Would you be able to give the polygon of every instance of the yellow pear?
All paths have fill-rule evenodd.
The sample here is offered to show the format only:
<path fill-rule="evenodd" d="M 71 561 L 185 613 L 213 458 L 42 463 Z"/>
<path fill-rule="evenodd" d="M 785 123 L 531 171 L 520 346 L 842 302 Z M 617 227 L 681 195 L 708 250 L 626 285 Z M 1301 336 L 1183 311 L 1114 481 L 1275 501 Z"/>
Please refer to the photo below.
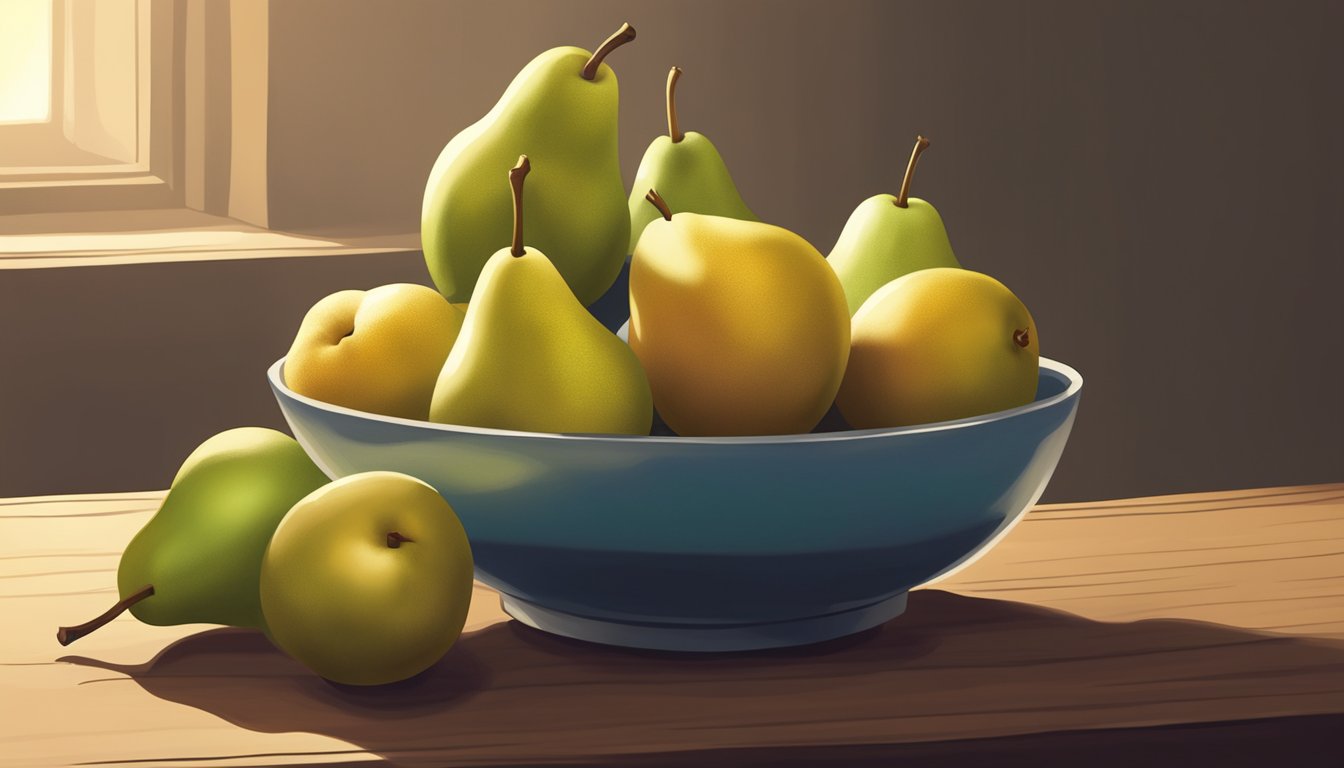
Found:
<path fill-rule="evenodd" d="M 336 292 L 318 301 L 305 316 L 284 363 L 285 384 L 295 392 L 328 403 L 368 412 L 424 421 L 438 375 L 463 324 L 465 312 L 450 303 L 435 289 L 415 284 L 391 284 L 365 291 L 349 290 Z"/>
<path fill-rule="evenodd" d="M 647 225 L 633 254 L 630 279 L 631 311 L 628 342 L 645 367 L 659 415 L 679 435 L 759 435 L 807 433 L 829 409 L 843 376 L 849 349 L 850 321 L 843 287 L 821 254 L 803 238 L 785 229 L 764 223 L 691 213 L 673 213 L 653 189 L 648 198 L 663 214 Z"/>
<path fill-rule="evenodd" d="M 1009 289 L 990 276 L 959 268 L 942 267 L 919 270 L 893 280 L 871 295 L 854 315 L 849 365 L 837 398 L 838 409 L 854 428 L 893 427 L 960 419 L 1024 405 L 1034 399 L 1037 385 L 1039 352 L 1037 332 L 1029 311 Z"/>
<path fill-rule="evenodd" d="M 496 252 L 483 267 L 458 340 L 444 364 L 433 394 L 429 419 L 442 423 L 536 432 L 649 434 L 652 422 L 652 401 L 646 376 L 633 352 L 585 309 L 550 260 L 540 252 L 522 245 L 522 182 L 531 166 L 525 154 L 509 175 L 515 202 L 513 245 Z"/>

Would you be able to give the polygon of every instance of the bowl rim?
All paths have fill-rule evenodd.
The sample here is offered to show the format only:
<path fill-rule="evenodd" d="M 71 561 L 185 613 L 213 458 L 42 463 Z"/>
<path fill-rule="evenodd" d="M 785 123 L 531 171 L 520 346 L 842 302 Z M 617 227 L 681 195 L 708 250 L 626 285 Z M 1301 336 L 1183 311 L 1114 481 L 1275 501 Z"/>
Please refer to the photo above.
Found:
<path fill-rule="evenodd" d="M 376 414 L 320 401 L 297 393 L 287 387 L 282 376 L 286 356 L 282 356 L 267 369 L 267 378 L 277 394 L 321 411 L 364 420 L 453 434 L 593 442 L 644 442 L 686 444 L 784 444 L 862 440 L 935 432 L 951 431 L 1009 419 L 1050 408 L 1075 396 L 1081 391 L 1083 378 L 1072 366 L 1046 357 L 1039 357 L 1039 369 L 1068 383 L 1063 391 L 1018 407 L 960 419 L 912 426 L 812 433 L 772 435 L 716 436 L 639 435 L 592 433 L 557 433 L 524 431 L 448 424 Z"/>

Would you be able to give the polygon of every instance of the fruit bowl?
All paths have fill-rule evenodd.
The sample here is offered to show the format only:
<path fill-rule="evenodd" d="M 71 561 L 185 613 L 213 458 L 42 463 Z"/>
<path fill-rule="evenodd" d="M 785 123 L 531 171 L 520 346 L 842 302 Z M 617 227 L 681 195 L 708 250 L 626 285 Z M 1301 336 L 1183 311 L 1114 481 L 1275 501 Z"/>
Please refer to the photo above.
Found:
<path fill-rule="evenodd" d="M 499 591 L 504 611 L 525 624 L 565 636 L 619 646 L 688 651 L 742 650 L 807 644 L 855 633 L 887 621 L 904 611 L 907 591 L 966 565 L 993 545 L 1040 498 L 1067 443 L 1083 384 L 1078 372 L 1061 363 L 1041 358 L 1037 399 L 1028 405 L 979 417 L 906 428 L 834 431 L 785 436 L 716 438 L 528 433 L 422 422 L 355 411 L 298 395 L 285 387 L 283 357 L 268 370 L 268 378 L 293 434 L 317 464 L 333 479 L 370 470 L 392 470 L 416 476 L 436 487 L 456 510 L 470 538 L 478 579 Z"/>

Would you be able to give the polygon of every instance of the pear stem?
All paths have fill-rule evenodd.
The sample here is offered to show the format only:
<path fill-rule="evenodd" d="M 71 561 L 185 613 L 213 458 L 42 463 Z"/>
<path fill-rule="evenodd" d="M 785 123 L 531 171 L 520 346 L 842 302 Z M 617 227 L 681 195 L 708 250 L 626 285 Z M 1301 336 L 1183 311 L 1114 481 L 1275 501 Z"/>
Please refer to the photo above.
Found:
<path fill-rule="evenodd" d="M 895 206 L 904 208 L 908 207 L 908 196 L 915 168 L 920 155 L 929 146 L 929 141 L 922 136 L 918 136 L 907 166 L 898 197 L 894 202 Z"/>
<path fill-rule="evenodd" d="M 1030 343 L 1029 328 L 1024 328 L 1026 329 L 1015 330 L 1013 334 L 1013 340 L 1019 347 L 1026 348 Z"/>
<path fill-rule="evenodd" d="M 523 218 L 522 199 L 523 183 L 526 176 L 530 171 L 530 162 L 527 155 L 520 155 L 516 165 L 508 172 L 508 176 L 512 190 L 514 222 L 511 247 L 511 254 L 515 257 L 520 257 L 526 254 L 523 242 Z"/>
<path fill-rule="evenodd" d="M 671 221 L 673 215 L 667 203 L 658 192 L 653 187 L 646 194 L 645 199 L 656 207 L 662 215 L 665 220 Z"/>
<path fill-rule="evenodd" d="M 153 585 L 146 585 L 133 594 L 115 604 L 102 614 L 92 620 L 80 625 L 58 628 L 57 639 L 61 646 L 65 646 L 100 628 L 140 601 L 153 595 L 155 591 Z"/>
<path fill-rule="evenodd" d="M 387 534 L 387 546 L 390 548 L 399 548 L 402 542 L 413 542 L 414 540 L 409 538 L 398 532 L 394 531 Z"/>
<path fill-rule="evenodd" d="M 675 88 L 682 71 L 679 67 L 673 66 L 668 75 L 666 89 L 666 105 L 669 135 L 673 143 L 678 143 L 685 137 L 679 127 L 675 98 Z"/>
<path fill-rule="evenodd" d="M 592 81 L 605 57 L 617 48 L 635 39 L 636 35 L 635 29 L 629 23 L 624 23 L 619 30 L 606 39 L 586 63 L 581 73 L 581 77 L 586 80 Z"/>

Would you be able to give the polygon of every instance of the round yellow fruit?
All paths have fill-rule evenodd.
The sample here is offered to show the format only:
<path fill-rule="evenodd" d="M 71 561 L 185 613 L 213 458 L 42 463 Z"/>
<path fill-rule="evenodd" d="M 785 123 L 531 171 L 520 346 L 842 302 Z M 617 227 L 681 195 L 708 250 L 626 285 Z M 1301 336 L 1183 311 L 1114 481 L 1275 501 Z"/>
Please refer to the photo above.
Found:
<path fill-rule="evenodd" d="M 367 412 L 418 420 L 427 419 L 433 391 L 441 369 L 463 325 L 465 313 L 432 288 L 415 284 L 389 284 L 366 291 L 350 290 L 336 292 L 318 301 L 306 314 L 284 363 L 284 383 L 295 392 L 320 401 Z"/>
<path fill-rule="evenodd" d="M 473 560 L 467 536 L 453 509 L 434 488 L 413 477 L 395 472 L 379 471 L 350 475 L 317 489 L 295 504 L 280 522 L 262 558 L 259 586 L 260 602 L 267 634 L 277 646 L 327 680 L 350 685 L 379 685 L 412 677 L 437 662 L 457 640 L 465 624 L 473 588 Z"/>
<path fill-rule="evenodd" d="M 856 428 L 895 427 L 959 419 L 1020 406 L 1033 401 L 1037 387 L 1039 352 L 1038 334 L 1029 311 L 1011 291 L 993 277 L 959 268 L 931 268 L 910 273 L 886 284 L 865 301 L 853 318 L 850 359 L 836 402 L 847 423 Z"/>

